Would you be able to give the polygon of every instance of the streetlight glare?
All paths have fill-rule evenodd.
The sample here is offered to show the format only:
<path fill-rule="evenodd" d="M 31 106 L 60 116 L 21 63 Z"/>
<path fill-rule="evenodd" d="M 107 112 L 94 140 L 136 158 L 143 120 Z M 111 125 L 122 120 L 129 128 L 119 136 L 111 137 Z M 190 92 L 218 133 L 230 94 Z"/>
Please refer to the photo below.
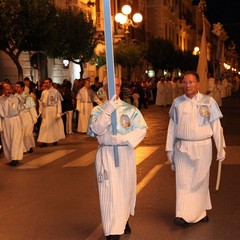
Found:
<path fill-rule="evenodd" d="M 119 23 L 124 24 L 126 22 L 127 18 L 126 16 L 121 13 L 117 13 L 115 16 L 115 21 Z"/>
<path fill-rule="evenodd" d="M 132 10 L 130 5 L 125 5 L 122 7 L 122 11 L 125 15 L 129 15 L 130 14 Z"/>
<path fill-rule="evenodd" d="M 140 13 L 135 13 L 133 16 L 133 21 L 137 23 L 143 22 L 142 21 L 143 17 L 142 16 Z"/>

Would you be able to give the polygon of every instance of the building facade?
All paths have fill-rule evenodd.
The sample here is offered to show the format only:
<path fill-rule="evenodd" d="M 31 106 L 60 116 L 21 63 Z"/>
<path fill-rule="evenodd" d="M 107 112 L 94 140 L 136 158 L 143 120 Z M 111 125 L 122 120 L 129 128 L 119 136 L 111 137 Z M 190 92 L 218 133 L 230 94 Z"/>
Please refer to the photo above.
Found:
<path fill-rule="evenodd" d="M 146 42 L 153 37 L 159 37 L 169 40 L 174 44 L 175 48 L 184 51 L 193 51 L 195 46 L 200 46 L 202 30 L 202 16 L 197 6 L 192 5 L 192 0 L 111 0 L 112 20 L 114 43 L 124 40 L 124 38 L 129 37 L 132 39 Z M 35 82 L 40 81 L 45 77 L 51 77 L 55 83 L 61 83 L 65 79 L 73 80 L 80 77 L 80 66 L 70 62 L 64 65 L 63 59 L 55 59 L 47 58 L 47 64 L 46 68 L 39 70 L 30 65 L 30 59 L 32 54 L 25 52 L 20 56 L 20 60 L 23 67 L 24 75 L 29 77 Z M 104 40 L 103 0 L 54 0 L 52 1 L 57 7 L 66 8 L 70 7 L 79 8 L 91 17 L 96 27 L 99 40 L 99 44 L 96 49 L 97 52 L 104 51 L 105 47 Z M 121 11 L 122 6 L 127 3 L 132 6 L 132 13 L 129 18 L 136 12 L 140 12 L 143 16 L 143 22 L 139 24 L 138 28 L 131 28 L 127 36 L 124 29 L 114 21 L 115 14 Z M 13 83 L 18 80 L 16 67 L 4 53 L 0 51 L 0 81 L 8 77 Z M 104 78 L 106 74 L 106 66 L 98 70 L 95 64 L 86 63 L 84 66 L 84 77 L 90 77 L 92 82 L 96 76 L 100 76 L 100 80 Z M 206 20 L 206 27 L 208 46 L 208 60 L 211 60 L 212 51 L 211 24 Z M 118 68 L 116 71 L 121 72 Z"/>

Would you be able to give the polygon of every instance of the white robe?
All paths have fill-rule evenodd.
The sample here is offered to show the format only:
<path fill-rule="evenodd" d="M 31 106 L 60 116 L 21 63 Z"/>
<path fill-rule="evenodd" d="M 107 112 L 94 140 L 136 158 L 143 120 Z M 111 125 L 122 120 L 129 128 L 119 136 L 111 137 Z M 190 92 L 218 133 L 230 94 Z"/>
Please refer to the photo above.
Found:
<path fill-rule="evenodd" d="M 211 137 L 213 136 L 218 152 L 216 159 L 225 158 L 225 142 L 221 125 L 219 119 L 222 115 L 216 103 L 212 97 L 202 95 L 199 92 L 194 99 L 190 99 L 185 96 L 179 97 L 174 101 L 170 110 L 170 118 L 166 146 L 166 151 L 174 151 L 174 161 L 176 172 L 176 217 L 184 218 L 187 222 L 192 223 L 197 222 L 206 216 L 206 210 L 212 209 L 209 191 L 209 175 L 212 158 L 212 141 Z"/>
<path fill-rule="evenodd" d="M 24 145 L 23 151 L 26 152 L 30 150 L 30 148 L 36 147 L 35 146 L 35 141 L 33 133 L 34 125 L 37 121 L 37 113 L 35 108 L 35 104 L 32 98 L 29 94 L 24 93 L 20 95 L 16 93 L 16 97 L 18 97 L 21 107 L 21 109 L 19 115 L 22 123 L 23 135 L 23 147 Z"/>
<path fill-rule="evenodd" d="M 88 128 L 89 119 L 93 108 L 93 102 L 100 104 L 101 102 L 98 98 L 97 96 L 92 89 L 84 87 L 82 87 L 79 91 L 76 98 L 77 100 L 77 104 L 76 108 L 79 113 L 78 118 L 78 125 L 77 132 L 84 133 L 86 133 Z"/>
<path fill-rule="evenodd" d="M 53 143 L 58 141 L 61 139 L 65 138 L 64 129 L 62 118 L 58 118 L 57 115 L 61 114 L 62 112 L 61 102 L 63 99 L 59 91 L 53 88 L 48 89 L 50 90 L 44 90 L 42 93 L 40 101 L 39 110 L 39 114 L 41 114 L 42 118 L 39 134 L 37 141 L 39 142 L 46 143 Z"/>
<path fill-rule="evenodd" d="M 23 156 L 22 125 L 19 115 L 20 106 L 19 105 L 19 99 L 12 95 L 8 97 L 4 96 L 0 96 L 0 129 L 2 132 L 1 137 L 3 146 L 4 154 L 9 162 L 13 160 L 22 160 Z"/>
<path fill-rule="evenodd" d="M 157 85 L 157 89 L 156 102 L 155 104 L 161 106 L 166 106 L 167 104 L 167 93 L 166 84 L 161 81 L 158 81 Z"/>
<path fill-rule="evenodd" d="M 105 236 L 118 234 L 123 234 L 126 223 L 130 215 L 134 215 L 135 204 L 136 200 L 136 164 L 134 148 L 140 143 L 145 136 L 147 126 L 139 110 L 133 106 L 121 100 L 117 111 L 117 132 L 125 137 L 127 141 L 123 146 L 118 146 L 119 162 L 119 167 L 115 167 L 113 150 L 113 146 L 108 146 L 112 144 L 110 138 L 112 134 L 111 117 L 104 113 L 104 109 L 107 103 L 96 107 L 93 110 L 90 121 L 90 128 L 88 134 L 92 136 L 96 136 L 100 145 L 97 152 L 95 165 L 97 178 L 99 181 L 100 174 L 104 174 L 104 169 L 109 177 L 105 181 L 103 176 L 102 182 L 98 181 L 98 185 L 103 228 Z"/>

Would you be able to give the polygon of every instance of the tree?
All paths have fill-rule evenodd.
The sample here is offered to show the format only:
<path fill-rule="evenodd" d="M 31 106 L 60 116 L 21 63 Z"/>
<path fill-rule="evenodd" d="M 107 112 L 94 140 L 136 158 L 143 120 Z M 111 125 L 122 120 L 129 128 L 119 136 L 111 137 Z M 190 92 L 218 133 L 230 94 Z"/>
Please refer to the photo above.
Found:
<path fill-rule="evenodd" d="M 23 80 L 23 70 L 18 58 L 23 51 L 40 51 L 47 40 L 47 35 L 51 28 L 52 19 L 54 18 L 55 14 L 55 8 L 53 4 L 48 0 L 0 0 L 0 50 L 4 51 L 13 61 L 16 66 L 18 70 L 18 76 L 19 80 Z"/>
<path fill-rule="evenodd" d="M 157 75 L 159 70 L 167 70 L 172 71 L 174 68 L 174 59 L 176 55 L 176 53 L 174 45 L 169 41 L 162 38 L 154 38 L 149 41 L 149 42 L 146 54 L 146 59 L 152 64 L 156 77 Z"/>
<path fill-rule="evenodd" d="M 121 65 L 122 67 L 127 69 L 127 75 L 129 81 L 131 78 L 131 76 L 136 66 L 141 65 L 141 60 L 143 59 L 145 52 L 145 45 L 143 44 L 129 43 L 125 43 L 121 42 L 121 43 L 115 46 L 114 51 L 114 62 L 117 64 Z"/>
<path fill-rule="evenodd" d="M 184 51 L 178 50 L 176 54 L 177 54 L 175 62 L 175 67 L 181 69 L 183 72 L 191 70 L 196 71 L 198 62 L 198 56 L 194 55 L 193 55 L 191 51 Z"/>
<path fill-rule="evenodd" d="M 87 18 L 87 16 L 81 11 L 74 9 L 69 8 L 69 9 L 57 9 L 57 15 L 55 20 L 54 29 L 51 31 L 49 44 L 47 45 L 45 50 L 47 55 L 53 58 L 63 58 L 73 62 L 81 66 L 81 79 L 83 74 L 83 63 L 91 59 L 93 55 L 97 42 L 95 36 L 96 30 L 91 19 Z"/>

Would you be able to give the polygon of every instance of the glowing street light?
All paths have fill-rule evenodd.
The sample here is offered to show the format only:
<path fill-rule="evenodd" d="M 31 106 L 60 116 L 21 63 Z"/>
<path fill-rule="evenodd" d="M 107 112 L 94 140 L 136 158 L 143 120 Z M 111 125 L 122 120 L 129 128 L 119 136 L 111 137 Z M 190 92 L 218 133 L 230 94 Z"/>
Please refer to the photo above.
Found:
<path fill-rule="evenodd" d="M 200 54 L 200 50 L 199 47 L 196 46 L 195 48 L 194 46 L 193 55 L 199 55 Z"/>
<path fill-rule="evenodd" d="M 122 25 L 122 26 L 125 30 L 125 34 L 129 34 L 129 27 L 131 26 L 135 28 L 138 27 L 138 24 L 143 21 L 141 20 L 143 19 L 142 14 L 138 13 L 136 13 L 134 14 L 132 19 L 130 19 L 128 15 L 131 14 L 132 10 L 131 6 L 129 5 L 124 5 L 122 8 L 122 13 L 117 13 L 115 16 L 115 21 Z"/>

